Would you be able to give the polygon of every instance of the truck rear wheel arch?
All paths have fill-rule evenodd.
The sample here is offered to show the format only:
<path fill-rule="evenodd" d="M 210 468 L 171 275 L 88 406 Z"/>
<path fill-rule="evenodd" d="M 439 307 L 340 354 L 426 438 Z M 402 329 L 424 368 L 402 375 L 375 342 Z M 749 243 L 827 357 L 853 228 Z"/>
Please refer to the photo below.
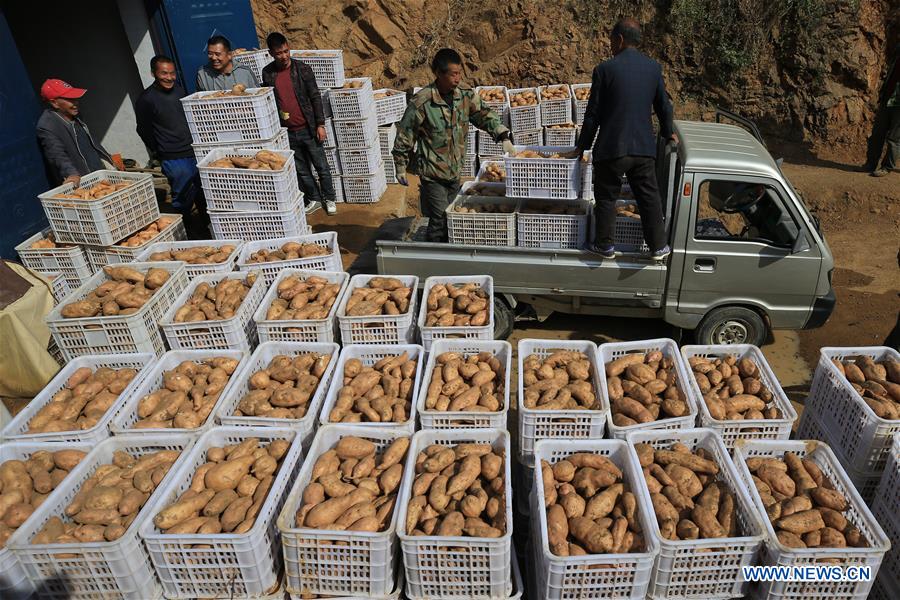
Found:
<path fill-rule="evenodd" d="M 700 322 L 695 330 L 696 343 L 704 345 L 733 344 L 749 344 L 761 346 L 768 340 L 769 329 L 765 315 L 756 307 L 737 305 L 718 306 L 709 311 Z"/>

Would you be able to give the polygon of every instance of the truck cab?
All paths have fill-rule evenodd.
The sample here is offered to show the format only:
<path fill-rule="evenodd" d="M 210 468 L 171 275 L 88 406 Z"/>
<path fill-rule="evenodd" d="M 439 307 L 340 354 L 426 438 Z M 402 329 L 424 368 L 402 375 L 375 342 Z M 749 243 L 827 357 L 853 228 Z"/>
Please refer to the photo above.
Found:
<path fill-rule="evenodd" d="M 835 304 L 831 281 L 834 260 L 817 222 L 759 139 L 741 127 L 724 123 L 675 121 L 679 144 L 662 145 L 656 162 L 671 255 L 665 263 L 655 263 L 644 253 L 625 251 L 610 260 L 582 250 L 475 246 L 418 242 L 413 239 L 377 242 L 379 272 L 387 274 L 415 274 L 423 281 L 428 275 L 493 275 L 495 293 L 501 301 L 495 313 L 527 303 L 541 319 L 553 312 L 661 318 L 675 327 L 694 330 L 698 344 L 764 343 L 770 329 L 797 329 L 817 327 L 825 323 Z"/>

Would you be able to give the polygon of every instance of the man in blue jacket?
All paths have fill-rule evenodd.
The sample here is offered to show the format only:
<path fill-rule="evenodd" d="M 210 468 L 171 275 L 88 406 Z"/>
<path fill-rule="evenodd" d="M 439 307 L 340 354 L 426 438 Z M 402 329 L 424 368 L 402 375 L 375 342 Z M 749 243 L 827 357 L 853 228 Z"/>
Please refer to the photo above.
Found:
<path fill-rule="evenodd" d="M 654 260 L 664 260 L 670 253 L 665 230 L 655 168 L 656 144 L 651 121 L 651 109 L 657 114 L 662 138 L 678 142 L 673 130 L 673 110 L 665 88 L 660 64 L 635 49 L 641 42 L 641 27 L 633 18 L 625 18 L 616 23 L 610 35 L 612 58 L 596 66 L 593 72 L 590 96 L 578 145 L 578 156 L 589 148 L 596 133 L 597 138 L 593 148 L 593 183 L 595 199 L 596 240 L 587 248 L 605 258 L 614 258 L 615 203 L 621 187 L 621 174 L 626 174 L 639 208 L 644 236 Z"/>

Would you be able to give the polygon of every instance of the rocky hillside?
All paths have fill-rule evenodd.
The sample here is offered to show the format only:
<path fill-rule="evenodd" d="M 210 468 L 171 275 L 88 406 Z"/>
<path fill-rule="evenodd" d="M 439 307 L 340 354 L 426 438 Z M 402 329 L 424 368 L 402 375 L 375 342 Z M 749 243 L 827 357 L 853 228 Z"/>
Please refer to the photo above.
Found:
<path fill-rule="evenodd" d="M 889 48 L 900 41 L 900 5 L 894 0 L 621 0 L 491 0 L 252 0 L 260 40 L 270 31 L 282 30 L 293 47 L 342 48 L 349 73 L 372 77 L 377 85 L 404 89 L 430 81 L 428 62 L 438 48 L 451 45 L 465 56 L 466 81 L 472 85 L 495 83 L 516 84 L 587 82 L 593 65 L 608 56 L 608 32 L 617 15 L 631 13 L 645 24 L 644 51 L 662 62 L 679 118 L 708 116 L 713 106 L 722 106 L 758 120 L 768 135 L 807 146 L 824 159 L 860 161 Z"/>

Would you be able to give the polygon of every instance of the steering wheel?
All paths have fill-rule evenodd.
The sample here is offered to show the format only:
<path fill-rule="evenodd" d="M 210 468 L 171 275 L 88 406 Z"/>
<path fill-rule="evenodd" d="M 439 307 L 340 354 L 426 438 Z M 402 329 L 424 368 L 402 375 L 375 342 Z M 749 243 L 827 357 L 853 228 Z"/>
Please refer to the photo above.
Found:
<path fill-rule="evenodd" d="M 722 212 L 729 214 L 743 212 L 750 208 L 759 202 L 765 194 L 765 189 L 762 185 L 746 184 L 736 188 L 734 192 L 725 199 L 722 206 Z"/>

